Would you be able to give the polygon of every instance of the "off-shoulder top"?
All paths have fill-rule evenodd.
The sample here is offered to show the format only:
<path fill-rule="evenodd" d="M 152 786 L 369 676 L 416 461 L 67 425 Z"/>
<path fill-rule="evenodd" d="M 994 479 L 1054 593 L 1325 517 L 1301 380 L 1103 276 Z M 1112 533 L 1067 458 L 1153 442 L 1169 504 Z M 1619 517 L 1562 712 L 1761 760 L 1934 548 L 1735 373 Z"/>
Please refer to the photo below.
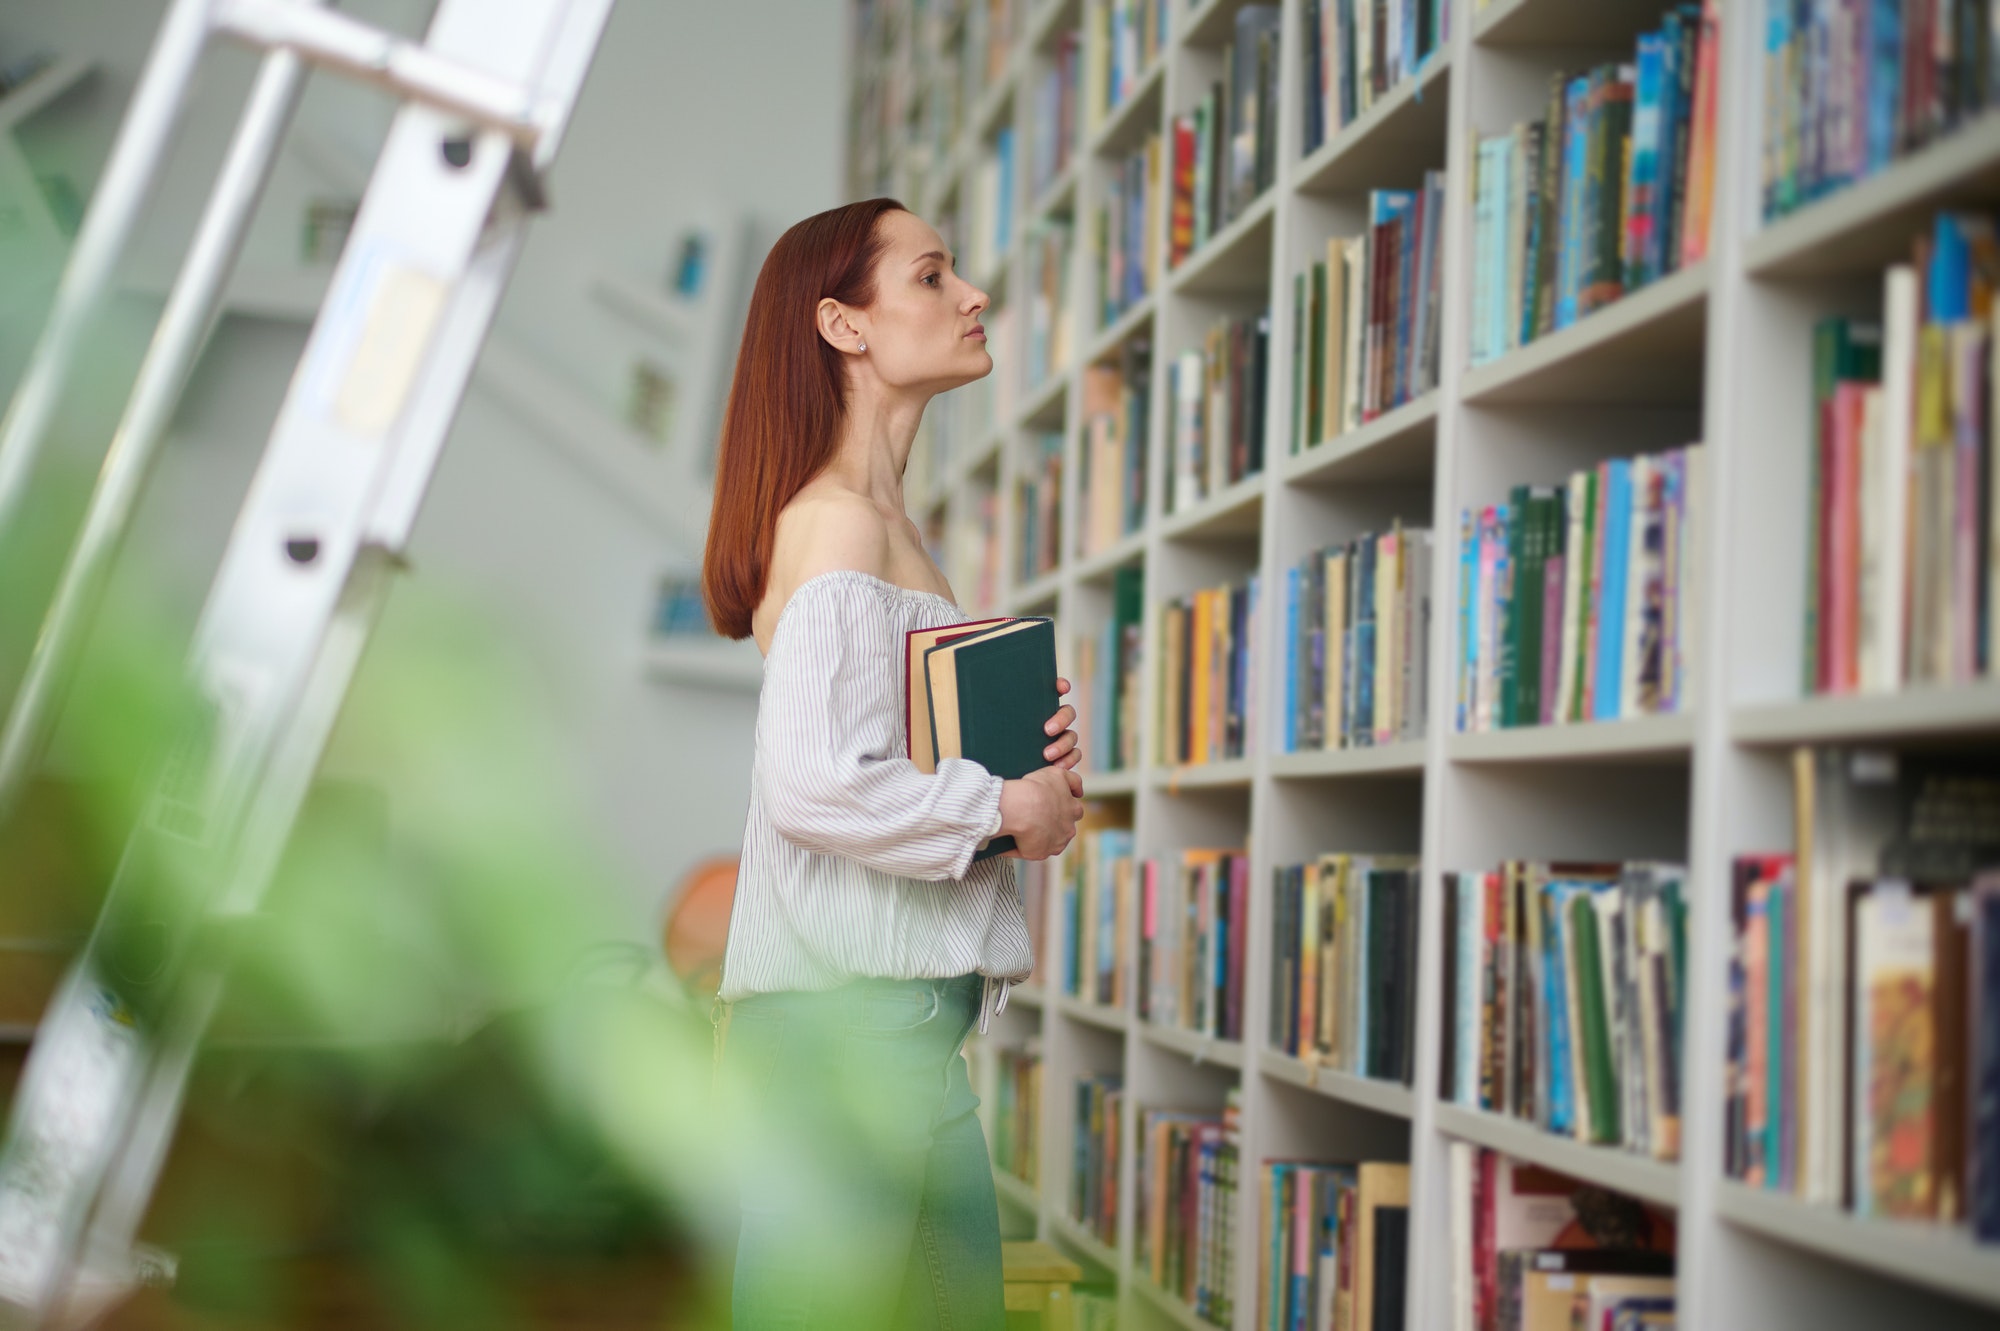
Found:
<path fill-rule="evenodd" d="M 934 774 L 922 773 L 906 755 L 905 632 L 963 621 L 969 616 L 945 596 L 906 588 L 858 570 L 820 573 L 800 585 L 780 613 L 763 666 L 746 828 L 718 998 L 728 1002 L 758 992 L 827 989 L 856 978 L 940 978 L 976 972 L 988 978 L 979 1027 L 1005 1003 L 1007 984 L 1027 978 L 1032 959 L 1014 858 L 993 857 L 973 865 L 972 854 L 999 829 L 1002 779 L 969 759 L 943 759 Z"/>

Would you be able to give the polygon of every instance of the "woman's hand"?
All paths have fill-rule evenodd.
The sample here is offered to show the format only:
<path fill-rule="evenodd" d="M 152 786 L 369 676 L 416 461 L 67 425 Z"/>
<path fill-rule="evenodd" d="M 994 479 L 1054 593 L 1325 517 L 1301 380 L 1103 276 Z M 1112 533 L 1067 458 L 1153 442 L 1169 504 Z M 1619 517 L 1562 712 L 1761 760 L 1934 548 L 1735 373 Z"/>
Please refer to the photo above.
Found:
<path fill-rule="evenodd" d="M 1044 757 L 1051 765 L 1063 770 L 1073 769 L 1081 759 L 1077 734 L 1069 728 L 1077 714 L 1073 706 L 1064 704 L 1045 725 L 1045 732 L 1056 738 L 1044 749 Z M 1059 697 L 1070 692 L 1071 686 L 1069 680 L 1059 677 L 1056 682 Z M 1078 783 L 1076 793 L 1082 793 Z"/>
<path fill-rule="evenodd" d="M 1043 860 L 1064 850 L 1074 837 L 1077 821 L 1083 816 L 1080 776 L 1063 768 L 1051 766 L 1003 783 L 1000 801 L 1001 825 L 996 835 L 1012 836 L 1017 846 L 1003 855 L 1032 860 Z"/>

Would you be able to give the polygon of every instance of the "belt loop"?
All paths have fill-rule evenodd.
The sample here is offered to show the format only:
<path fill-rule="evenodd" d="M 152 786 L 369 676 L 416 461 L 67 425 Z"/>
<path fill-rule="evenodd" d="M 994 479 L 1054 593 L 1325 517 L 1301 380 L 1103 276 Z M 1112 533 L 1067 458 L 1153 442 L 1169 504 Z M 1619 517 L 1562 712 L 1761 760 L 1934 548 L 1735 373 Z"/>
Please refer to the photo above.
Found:
<path fill-rule="evenodd" d="M 978 1030 L 982 1035 L 987 1032 L 990 1018 L 990 1004 L 992 993 L 993 979 L 989 974 L 982 977 L 982 989 L 978 1025 Z"/>

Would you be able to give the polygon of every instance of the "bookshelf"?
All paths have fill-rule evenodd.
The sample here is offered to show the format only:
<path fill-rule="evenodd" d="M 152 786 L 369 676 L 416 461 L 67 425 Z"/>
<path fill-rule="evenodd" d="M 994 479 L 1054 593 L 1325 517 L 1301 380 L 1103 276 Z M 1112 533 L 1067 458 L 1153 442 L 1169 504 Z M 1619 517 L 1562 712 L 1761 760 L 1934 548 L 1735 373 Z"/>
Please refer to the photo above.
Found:
<path fill-rule="evenodd" d="M 1210 1326 L 1146 1275 L 1137 1250 L 1135 1153 L 1120 1162 L 1118 1243 L 1109 1245 L 1068 1215 L 1074 1079 L 1121 1073 L 1128 1143 L 1144 1108 L 1220 1109 L 1232 1088 L 1242 1097 L 1233 1328 L 1258 1329 L 1256 1163 L 1274 1157 L 1405 1160 L 1412 1166 L 1406 1325 L 1432 1331 L 1453 1326 L 1451 1144 L 1482 1146 L 1670 1208 L 1677 1222 L 1680 1325 L 1728 1331 L 1773 1327 L 1990 1326 L 2000 1314 L 2000 1246 L 1979 1247 L 1961 1227 L 1869 1219 L 1728 1180 L 1722 1166 L 1732 859 L 1791 846 L 1790 746 L 1848 742 L 1975 747 L 2000 738 L 2000 689 L 1991 678 L 1873 695 L 1801 697 L 1805 452 L 1814 320 L 1874 308 L 1884 264 L 1908 259 L 1910 238 L 1940 206 L 1990 203 L 2000 179 L 2000 117 L 1991 111 L 1856 183 L 1767 223 L 1759 205 L 1766 15 L 1757 0 L 1722 6 L 1715 183 L 1706 255 L 1555 331 L 1471 366 L 1472 178 L 1476 140 L 1540 113 L 1549 74 L 1630 53 L 1670 6 L 1659 0 L 1454 0 L 1442 48 L 1309 154 L 1304 153 L 1303 0 L 1283 4 L 1275 182 L 1106 326 L 1097 317 L 1089 222 L 1116 183 L 1120 161 L 1198 102 L 1214 76 L 1240 0 L 1169 1 L 1165 48 L 1106 115 L 1078 107 L 1068 160 L 1040 190 L 1016 188 L 1011 273 L 1024 273 L 1028 223 L 1073 217 L 1067 362 L 998 420 L 991 472 L 946 468 L 911 496 L 917 521 L 955 522 L 987 483 L 1000 495 L 1003 578 L 987 610 L 1056 615 L 1065 671 L 1110 616 L 1116 571 L 1144 570 L 1139 769 L 1103 772 L 1086 734 L 1086 794 L 1129 818 L 1139 859 L 1204 845 L 1248 848 L 1251 891 L 1242 1043 L 1205 1039 L 1059 993 L 1051 972 L 1017 993 L 988 1039 L 1038 1042 L 1043 1057 L 1041 1179 L 1030 1195 L 1004 1184 L 1010 1211 L 1032 1205 L 1038 1233 L 1117 1282 L 1121 1328 Z M 1578 1141 L 1444 1099 L 1442 874 L 1516 858 L 1666 860 L 1689 866 L 1683 1134 L 1677 1162 Z M 1460 511 L 1506 499 L 1508 487 L 1698 440 L 1708 451 L 1693 557 L 1691 695 L 1676 712 L 1471 733 L 1454 729 Z M 1331 850 L 1422 856 L 1413 1085 L 1402 1086 L 1302 1061 L 1267 1047 L 1273 870 Z M 1290 450 L 1293 279 L 1333 235 L 1353 234 L 1368 189 L 1417 187 L 1427 169 L 1446 172 L 1437 386 L 1319 444 Z M 1424 737 L 1370 748 L 1283 752 L 1284 572 L 1308 552 L 1397 521 L 1435 533 Z M 874 0 L 855 6 L 856 80 L 848 197 L 891 194 L 934 222 L 957 201 L 955 170 L 1004 122 L 1032 141 L 1043 80 L 1064 32 L 1088 33 L 1100 0 L 1016 0 L 1017 47 L 995 86 L 964 90 L 978 114 L 952 143 L 926 142 L 916 107 L 960 67 L 944 57 L 964 4 Z M 1254 708 L 1245 756 L 1196 768 L 1157 763 L 1158 634 L 1166 601 L 1256 574 L 1263 596 L 1251 654 Z M 1211 325 L 1270 305 L 1264 467 L 1179 512 L 1168 511 L 1173 405 L 1165 367 Z M 1085 367 L 1113 360 L 1139 335 L 1151 341 L 1144 523 L 1078 558 Z M 1041 430 L 1062 431 L 1062 563 L 1025 584 L 1014 577 L 1015 478 Z M 1024 347 L 1019 319 L 993 351 L 1001 373 Z M 1057 949 L 1060 893 L 1049 889 L 1043 955 Z M 1161 208 L 1152 241 L 1165 253 L 1169 220 Z"/>

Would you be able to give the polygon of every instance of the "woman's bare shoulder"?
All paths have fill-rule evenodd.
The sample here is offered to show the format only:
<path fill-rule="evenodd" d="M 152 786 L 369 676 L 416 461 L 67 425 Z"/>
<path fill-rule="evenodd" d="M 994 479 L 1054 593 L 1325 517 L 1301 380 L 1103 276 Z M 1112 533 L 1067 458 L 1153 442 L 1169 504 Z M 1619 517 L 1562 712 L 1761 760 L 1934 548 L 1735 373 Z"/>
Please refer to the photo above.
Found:
<path fill-rule="evenodd" d="M 768 649 L 769 634 L 782 610 L 798 587 L 819 574 L 848 569 L 886 580 L 890 578 L 892 547 L 888 520 L 870 499 L 853 491 L 830 487 L 809 487 L 793 499 L 779 515 L 774 535 L 771 567 L 753 625 L 761 647 Z"/>

